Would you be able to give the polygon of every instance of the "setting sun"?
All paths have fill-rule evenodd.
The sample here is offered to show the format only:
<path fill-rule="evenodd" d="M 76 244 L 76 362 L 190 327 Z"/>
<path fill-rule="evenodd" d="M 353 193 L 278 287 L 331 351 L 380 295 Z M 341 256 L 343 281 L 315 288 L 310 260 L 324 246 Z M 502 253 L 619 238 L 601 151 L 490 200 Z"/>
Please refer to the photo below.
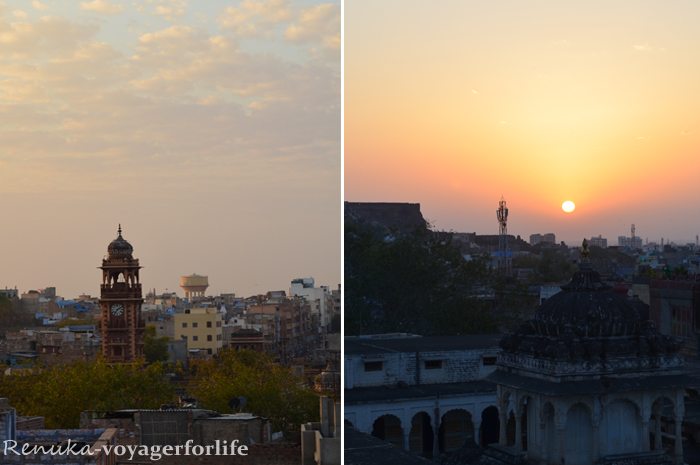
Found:
<path fill-rule="evenodd" d="M 571 212 L 575 209 L 575 205 L 574 203 L 570 201 L 567 201 L 562 204 L 562 208 L 566 213 Z"/>

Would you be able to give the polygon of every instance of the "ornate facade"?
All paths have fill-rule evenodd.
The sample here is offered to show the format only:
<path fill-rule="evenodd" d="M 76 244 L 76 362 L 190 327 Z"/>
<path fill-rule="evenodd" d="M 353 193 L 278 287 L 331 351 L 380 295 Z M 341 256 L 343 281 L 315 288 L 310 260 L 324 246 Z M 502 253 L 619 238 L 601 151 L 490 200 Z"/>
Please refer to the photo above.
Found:
<path fill-rule="evenodd" d="M 660 334 L 651 321 L 643 321 L 634 305 L 628 300 L 610 290 L 587 260 L 587 244 L 584 240 L 584 258 L 571 282 L 539 308 L 533 320 L 526 321 L 517 332 L 506 334 L 500 344 L 503 351 L 497 362 L 498 370 L 487 378 L 497 384 L 497 398 L 500 420 L 500 446 L 507 446 L 506 414 L 512 411 L 515 418 L 515 449 L 520 457 L 541 465 L 564 464 L 568 465 L 621 464 L 631 465 L 671 463 L 662 450 L 661 414 L 664 407 L 672 409 L 675 428 L 674 463 L 683 463 L 681 424 L 684 413 L 684 387 L 689 381 L 684 374 L 683 359 L 678 353 L 680 345 L 675 339 Z"/>
<path fill-rule="evenodd" d="M 142 335 L 145 325 L 141 313 L 141 307 L 143 303 L 141 285 L 139 281 L 139 260 L 132 257 L 133 247 L 121 236 L 121 226 L 118 230 L 118 237 L 108 245 L 108 257 L 102 260 L 103 281 L 101 287 L 101 296 L 99 301 L 101 310 L 102 356 L 115 363 L 131 362 L 142 356 Z"/>

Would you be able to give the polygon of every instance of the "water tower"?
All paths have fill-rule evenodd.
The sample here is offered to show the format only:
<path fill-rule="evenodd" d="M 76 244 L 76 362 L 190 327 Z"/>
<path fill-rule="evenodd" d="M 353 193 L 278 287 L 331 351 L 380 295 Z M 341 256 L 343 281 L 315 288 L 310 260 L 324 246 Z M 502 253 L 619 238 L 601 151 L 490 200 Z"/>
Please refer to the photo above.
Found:
<path fill-rule="evenodd" d="M 203 276 L 195 274 L 190 275 L 181 277 L 181 286 L 185 293 L 185 297 L 188 301 L 195 297 L 204 297 L 204 294 L 209 285 L 208 282 L 208 276 Z"/>

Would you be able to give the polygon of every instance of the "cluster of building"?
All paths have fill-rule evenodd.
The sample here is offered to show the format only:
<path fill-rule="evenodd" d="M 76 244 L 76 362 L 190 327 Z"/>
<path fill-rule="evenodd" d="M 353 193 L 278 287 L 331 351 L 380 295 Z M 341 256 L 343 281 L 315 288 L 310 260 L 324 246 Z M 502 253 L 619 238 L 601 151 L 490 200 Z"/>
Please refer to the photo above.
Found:
<path fill-rule="evenodd" d="M 222 349 L 263 351 L 273 354 L 280 363 L 293 366 L 319 393 L 330 393 L 340 399 L 340 335 L 331 333 L 333 316 L 340 313 L 340 288 L 331 292 L 328 287 L 316 287 L 313 277 L 292 280 L 289 292 L 274 291 L 244 299 L 227 293 L 216 297 L 207 297 L 208 277 L 197 275 L 182 277 L 184 300 L 173 293 L 156 294 L 155 290 L 143 297 L 139 260 L 133 256 L 133 248 L 122 236 L 120 226 L 117 238 L 108 245 L 108 256 L 102 260 L 102 280 L 99 299 L 84 295 L 72 302 L 56 296 L 55 287 L 21 294 L 14 288 L 2 291 L 11 300 L 13 311 L 34 317 L 35 326 L 16 332 L 6 332 L 0 350 L 1 359 L 9 365 L 28 360 L 44 365 L 96 358 L 99 354 L 112 364 L 133 362 L 144 355 L 144 334 L 147 325 L 155 326 L 157 336 L 168 336 L 170 360 L 186 362 L 195 357 L 217 358 Z M 20 416 L 7 400 L 0 397 L 0 464 L 32 463 L 111 464 L 129 461 L 116 452 L 120 445 L 179 447 L 189 443 L 201 450 L 219 445 L 222 440 L 238 444 L 246 450 L 246 462 L 286 464 L 340 464 L 340 408 L 337 401 L 320 394 L 321 421 L 302 426 L 303 445 L 281 444 L 267 419 L 246 413 L 223 414 L 201 409 L 185 402 L 177 406 L 163 406 L 158 410 L 87 411 L 82 413 L 80 430 L 45 430 L 42 418 Z M 5 453 L 9 444 L 13 449 L 69 445 L 73 441 L 92 454 L 67 452 L 24 454 Z M 165 457 L 140 457 L 141 463 L 192 464 L 192 454 Z M 207 458 L 207 463 L 231 463 L 230 453 Z M 59 324 L 70 317 L 94 324 L 66 325 Z"/>
<path fill-rule="evenodd" d="M 587 260 L 588 250 L 584 246 L 582 262 L 570 282 L 548 297 L 531 317 L 514 333 L 474 336 L 424 337 L 407 334 L 371 335 L 345 338 L 345 420 L 351 432 L 345 434 L 345 459 L 347 463 L 434 463 L 494 465 L 505 464 L 627 465 L 700 463 L 700 453 L 694 445 L 700 438 L 700 358 L 683 355 L 683 345 L 663 319 L 667 306 L 680 305 L 673 313 L 690 312 L 688 305 L 700 303 L 700 289 L 691 281 L 658 280 L 649 284 L 652 306 L 629 296 L 630 288 L 621 282 L 607 283 Z M 376 444 L 376 439 L 395 446 L 395 452 Z"/>
<path fill-rule="evenodd" d="M 294 360 L 311 356 L 317 348 L 323 347 L 324 337 L 330 332 L 332 316 L 340 313 L 340 286 L 332 291 L 326 286 L 317 287 L 313 278 L 292 279 L 289 292 L 282 290 L 244 298 L 231 294 L 207 297 L 208 277 L 196 275 L 183 276 L 180 283 L 186 295 L 182 299 L 174 293 L 157 293 L 153 290 L 143 297 L 139 274 L 139 261 L 132 256 L 133 247 L 122 237 L 120 228 L 118 236 L 108 247 L 109 256 L 102 261 L 103 278 L 100 297 L 82 295 L 73 301 L 57 297 L 55 286 L 21 293 L 16 289 L 0 289 L 12 302 L 13 312 L 33 318 L 34 324 L 21 331 L 7 333 L 4 342 L 0 342 L 0 355 L 9 365 L 25 359 L 36 359 L 44 363 L 63 363 L 78 359 L 92 359 L 100 352 L 114 362 L 132 361 L 142 354 L 142 335 L 146 325 L 155 325 L 158 337 L 169 337 L 170 361 L 186 362 L 190 357 L 215 357 L 222 349 L 231 348 L 237 350 L 248 349 L 272 354 L 288 365 Z M 70 318 L 89 324 L 63 326 Z"/>

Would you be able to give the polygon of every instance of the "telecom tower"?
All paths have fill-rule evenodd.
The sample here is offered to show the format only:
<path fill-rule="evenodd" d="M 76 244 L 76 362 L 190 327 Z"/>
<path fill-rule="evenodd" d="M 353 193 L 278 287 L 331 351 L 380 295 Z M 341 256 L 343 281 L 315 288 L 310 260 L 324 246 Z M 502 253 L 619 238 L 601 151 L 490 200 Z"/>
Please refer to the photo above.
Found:
<path fill-rule="evenodd" d="M 631 239 L 633 239 L 634 241 L 635 235 L 635 224 L 631 224 Z"/>
<path fill-rule="evenodd" d="M 506 202 L 502 196 L 500 201 L 498 210 L 496 211 L 499 224 L 499 241 L 498 264 L 499 269 L 503 271 L 506 275 L 510 274 L 510 269 L 511 261 L 508 255 L 508 244 L 507 225 L 508 209 L 506 206 Z"/>

